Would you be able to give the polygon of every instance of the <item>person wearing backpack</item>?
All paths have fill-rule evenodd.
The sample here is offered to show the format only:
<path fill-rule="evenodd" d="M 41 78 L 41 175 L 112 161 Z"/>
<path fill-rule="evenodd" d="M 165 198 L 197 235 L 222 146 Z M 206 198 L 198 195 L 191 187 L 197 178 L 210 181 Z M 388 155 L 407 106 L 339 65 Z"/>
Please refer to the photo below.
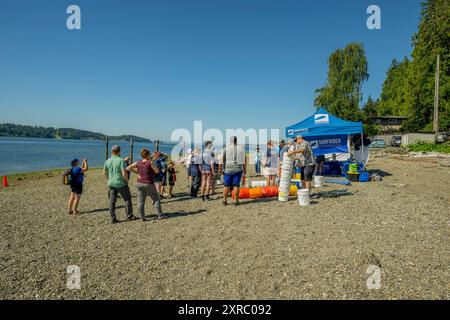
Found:
<path fill-rule="evenodd" d="M 79 160 L 75 158 L 71 162 L 71 168 L 67 170 L 64 176 L 64 183 L 70 185 L 71 191 L 68 202 L 68 210 L 69 214 L 74 214 L 74 215 L 78 214 L 78 207 L 80 199 L 82 194 L 83 188 L 84 174 L 88 169 L 88 164 L 87 159 L 83 159 L 82 165 L 83 166 L 79 167 Z"/>
<path fill-rule="evenodd" d="M 165 197 L 164 192 L 165 194 L 165 187 L 167 184 L 167 164 L 166 157 L 160 152 L 155 152 L 153 157 L 154 163 L 159 172 L 155 175 L 155 184 L 159 194 L 163 198 Z"/>

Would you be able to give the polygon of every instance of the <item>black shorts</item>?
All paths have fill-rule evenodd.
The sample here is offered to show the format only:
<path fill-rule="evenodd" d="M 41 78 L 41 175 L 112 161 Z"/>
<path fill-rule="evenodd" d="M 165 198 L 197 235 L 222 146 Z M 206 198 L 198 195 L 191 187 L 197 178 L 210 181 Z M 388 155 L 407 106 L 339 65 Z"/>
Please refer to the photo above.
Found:
<path fill-rule="evenodd" d="M 72 184 L 70 185 L 71 189 L 71 192 L 76 194 L 81 195 L 83 191 L 83 185 L 78 183 L 74 183 L 76 184 Z"/>
<path fill-rule="evenodd" d="M 304 166 L 306 167 L 301 167 L 301 180 L 308 181 L 312 181 L 314 172 L 315 170 L 315 166 Z"/>

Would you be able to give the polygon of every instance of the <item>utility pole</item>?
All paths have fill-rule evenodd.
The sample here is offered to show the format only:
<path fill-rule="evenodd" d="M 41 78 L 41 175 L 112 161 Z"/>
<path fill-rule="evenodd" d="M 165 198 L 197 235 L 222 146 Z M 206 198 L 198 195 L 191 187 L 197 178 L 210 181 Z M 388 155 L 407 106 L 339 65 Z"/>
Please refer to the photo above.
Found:
<path fill-rule="evenodd" d="M 105 161 L 108 160 L 109 154 L 109 140 L 108 136 L 106 136 L 105 141 Z"/>
<path fill-rule="evenodd" d="M 131 163 L 133 163 L 134 147 L 134 142 L 132 138 L 130 140 L 130 155 Z"/>
<path fill-rule="evenodd" d="M 440 55 L 438 55 L 437 58 L 437 64 L 435 78 L 435 87 L 434 108 L 433 127 L 435 134 L 435 141 L 437 142 L 438 138 L 439 128 L 439 85 L 440 69 L 439 71 L 440 65 Z"/>

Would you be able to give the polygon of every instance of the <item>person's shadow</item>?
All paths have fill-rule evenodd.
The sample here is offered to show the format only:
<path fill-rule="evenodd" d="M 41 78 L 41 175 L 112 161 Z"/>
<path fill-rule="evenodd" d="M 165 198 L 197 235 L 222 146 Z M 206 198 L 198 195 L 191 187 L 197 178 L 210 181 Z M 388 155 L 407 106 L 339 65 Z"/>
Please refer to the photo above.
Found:
<path fill-rule="evenodd" d="M 83 214 L 92 213 L 105 212 L 109 211 L 109 208 L 98 208 L 94 209 L 86 211 L 82 211 L 79 213 Z M 125 205 L 120 205 L 116 206 L 116 210 L 117 209 L 125 208 Z"/>
<path fill-rule="evenodd" d="M 240 199 L 238 207 L 239 206 L 243 206 L 257 203 L 261 203 L 278 201 L 278 197 L 266 197 L 262 198 L 256 198 Z M 233 203 L 229 201 L 228 205 L 233 205 Z M 231 200 L 231 197 L 230 198 Z"/>
<path fill-rule="evenodd" d="M 183 201 L 192 199 L 189 193 L 177 193 L 173 195 L 175 196 L 171 198 L 162 198 L 161 196 L 161 201 L 165 203 L 169 203 Z"/>
<path fill-rule="evenodd" d="M 203 213 L 207 211 L 206 209 L 199 209 L 199 210 L 187 212 L 183 210 L 171 213 L 164 213 L 165 215 L 168 219 L 173 218 L 182 217 L 186 216 L 199 214 Z M 146 215 L 145 218 L 152 220 L 157 220 L 159 215 L 153 214 L 149 215 Z"/>

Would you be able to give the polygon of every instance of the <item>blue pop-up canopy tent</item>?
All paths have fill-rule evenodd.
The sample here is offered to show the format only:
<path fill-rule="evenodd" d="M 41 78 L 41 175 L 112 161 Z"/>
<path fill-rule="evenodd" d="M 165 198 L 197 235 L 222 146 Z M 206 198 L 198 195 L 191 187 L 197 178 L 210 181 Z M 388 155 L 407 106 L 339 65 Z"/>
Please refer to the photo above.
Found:
<path fill-rule="evenodd" d="M 336 153 L 349 153 L 348 141 L 349 135 L 361 134 L 362 136 L 363 128 L 361 122 L 352 122 L 343 120 L 332 115 L 323 108 L 319 108 L 313 115 L 298 123 L 286 128 L 286 137 L 291 138 L 300 135 L 310 142 L 314 155 L 320 155 Z"/>

